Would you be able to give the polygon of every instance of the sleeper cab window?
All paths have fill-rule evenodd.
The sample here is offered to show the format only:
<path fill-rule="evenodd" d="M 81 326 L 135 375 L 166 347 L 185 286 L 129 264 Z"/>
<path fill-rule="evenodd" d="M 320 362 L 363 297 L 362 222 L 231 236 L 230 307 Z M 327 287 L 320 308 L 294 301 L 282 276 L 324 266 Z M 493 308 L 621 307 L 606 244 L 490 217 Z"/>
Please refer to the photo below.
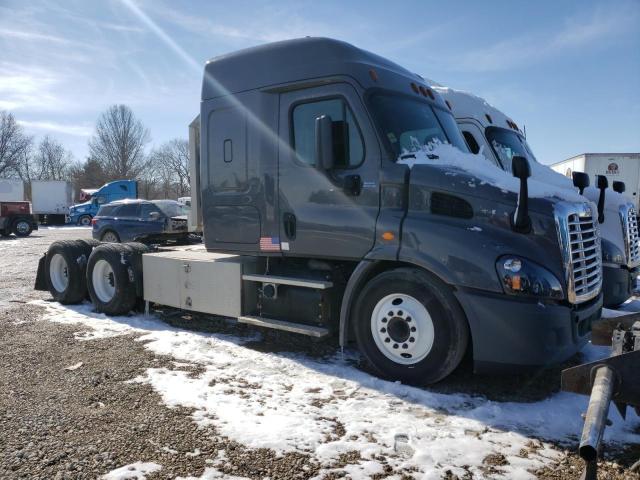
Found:
<path fill-rule="evenodd" d="M 292 113 L 293 137 L 293 146 L 297 159 L 301 162 L 311 165 L 315 164 L 314 154 L 315 150 L 315 123 L 317 118 L 323 115 L 330 116 L 335 125 L 342 121 L 346 126 L 344 138 L 338 138 L 334 134 L 334 151 L 336 168 L 348 168 L 357 166 L 363 161 L 364 153 L 364 148 L 359 129 L 354 116 L 346 102 L 338 97 L 311 102 L 302 103 L 295 106 Z M 334 129 L 334 133 L 340 130 Z"/>
<path fill-rule="evenodd" d="M 472 133 L 467 131 L 462 131 L 463 135 L 466 142 L 471 152 L 475 154 L 479 153 L 480 149 L 479 145 L 475 139 Z"/>

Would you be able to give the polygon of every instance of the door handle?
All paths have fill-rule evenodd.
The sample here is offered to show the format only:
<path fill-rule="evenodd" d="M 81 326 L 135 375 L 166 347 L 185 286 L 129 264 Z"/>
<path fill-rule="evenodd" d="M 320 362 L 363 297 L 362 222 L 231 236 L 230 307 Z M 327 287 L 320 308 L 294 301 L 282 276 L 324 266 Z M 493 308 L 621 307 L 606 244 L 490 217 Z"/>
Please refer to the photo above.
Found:
<path fill-rule="evenodd" d="M 294 240 L 296 235 L 296 218 L 294 214 L 288 212 L 283 214 L 283 225 L 285 234 L 289 240 Z"/>

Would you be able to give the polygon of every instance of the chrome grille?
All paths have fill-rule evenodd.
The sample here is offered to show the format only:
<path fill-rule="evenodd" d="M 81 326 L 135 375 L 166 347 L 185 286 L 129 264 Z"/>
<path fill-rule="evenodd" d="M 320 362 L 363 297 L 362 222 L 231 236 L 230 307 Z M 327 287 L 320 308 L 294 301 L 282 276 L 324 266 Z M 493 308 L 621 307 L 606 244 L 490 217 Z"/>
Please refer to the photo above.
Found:
<path fill-rule="evenodd" d="M 625 252 L 627 265 L 632 268 L 640 264 L 640 239 L 638 231 L 638 224 L 637 215 L 634 207 L 630 204 L 620 206 L 620 215 L 622 224 L 623 234 L 625 245 Z"/>
<path fill-rule="evenodd" d="M 598 224 L 591 207 L 586 204 L 575 204 L 561 203 L 556 206 L 556 220 L 565 266 L 568 294 L 568 300 L 572 303 L 580 303 L 592 299 L 598 295 L 602 287 L 601 252 L 600 238 Z"/>

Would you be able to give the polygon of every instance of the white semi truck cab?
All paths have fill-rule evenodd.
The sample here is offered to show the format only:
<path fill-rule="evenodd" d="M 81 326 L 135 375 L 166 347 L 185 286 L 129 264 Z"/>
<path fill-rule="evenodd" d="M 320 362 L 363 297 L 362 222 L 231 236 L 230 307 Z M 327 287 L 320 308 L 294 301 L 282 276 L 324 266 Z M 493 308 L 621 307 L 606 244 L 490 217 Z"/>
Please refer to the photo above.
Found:
<path fill-rule="evenodd" d="M 240 322 L 318 337 L 336 336 L 341 347 L 354 340 L 373 369 L 383 377 L 413 383 L 434 383 L 451 373 L 469 353 L 476 371 L 535 369 L 566 360 L 588 342 L 592 323 L 601 318 L 602 256 L 596 205 L 572 191 L 558 191 L 532 179 L 530 162 L 522 156 L 513 157 L 513 175 L 470 153 L 445 101 L 418 76 L 388 60 L 340 41 L 323 38 L 304 38 L 259 46 L 212 59 L 205 65 L 199 116 L 190 126 L 192 172 L 191 229 L 203 231 L 204 247 L 162 248 L 139 244 L 54 243 L 39 264 L 37 285 L 62 303 L 77 303 L 88 294 L 98 312 L 123 315 L 142 301 L 232 318 Z M 468 158 L 486 164 L 468 169 Z"/>
<path fill-rule="evenodd" d="M 467 144 L 474 153 L 481 152 L 489 160 L 507 171 L 511 171 L 511 160 L 514 155 L 522 155 L 529 159 L 532 171 L 532 177 L 562 190 L 578 190 L 571 179 L 538 162 L 522 131 L 511 118 L 481 98 L 470 93 L 442 86 L 432 86 L 442 96 L 454 115 Z M 612 308 L 617 307 L 631 296 L 635 288 L 636 278 L 640 272 L 640 239 L 638 235 L 637 214 L 631 200 L 613 189 L 599 188 L 593 187 L 586 187 L 581 193 L 588 199 L 597 204 L 602 201 L 604 207 L 600 225 L 603 255 L 603 282 L 604 306 Z M 594 177 L 594 186 L 599 181 Z"/>

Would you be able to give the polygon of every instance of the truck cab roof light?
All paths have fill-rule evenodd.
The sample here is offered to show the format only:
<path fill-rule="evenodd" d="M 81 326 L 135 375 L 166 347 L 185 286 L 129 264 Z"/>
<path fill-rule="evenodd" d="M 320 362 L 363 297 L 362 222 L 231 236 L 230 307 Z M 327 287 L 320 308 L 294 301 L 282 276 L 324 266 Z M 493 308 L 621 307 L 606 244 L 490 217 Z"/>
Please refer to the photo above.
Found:
<path fill-rule="evenodd" d="M 489 114 L 485 114 L 486 119 L 487 117 L 488 122 L 492 124 L 493 122 L 491 116 Z"/>
<path fill-rule="evenodd" d="M 447 100 L 445 100 L 445 102 L 450 111 L 452 111 L 452 107 L 450 102 Z"/>
<path fill-rule="evenodd" d="M 369 72 L 369 74 L 371 78 L 374 82 L 377 82 L 378 80 L 378 76 L 377 72 L 373 69 L 370 69 Z"/>
<path fill-rule="evenodd" d="M 427 89 L 426 88 L 427 92 L 427 93 L 429 97 L 431 100 L 435 100 L 435 97 L 432 90 L 428 88 Z"/>
<path fill-rule="evenodd" d="M 420 93 L 424 96 L 426 97 L 427 96 L 427 92 L 425 87 L 423 86 L 419 86 Z"/>
<path fill-rule="evenodd" d="M 412 82 L 410 85 L 413 91 L 418 94 L 420 93 L 418 86 L 416 83 Z"/>

